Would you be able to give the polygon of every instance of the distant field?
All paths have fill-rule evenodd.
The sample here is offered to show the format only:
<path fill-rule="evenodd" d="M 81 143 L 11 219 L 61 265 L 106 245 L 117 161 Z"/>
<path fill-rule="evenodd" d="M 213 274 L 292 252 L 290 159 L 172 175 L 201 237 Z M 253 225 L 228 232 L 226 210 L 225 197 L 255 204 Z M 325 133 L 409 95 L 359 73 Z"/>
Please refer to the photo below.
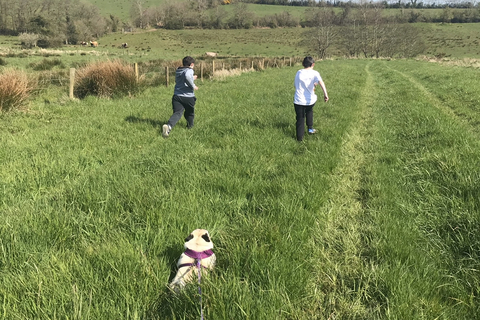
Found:
<path fill-rule="evenodd" d="M 476 23 L 462 24 L 447 24 L 425 23 L 419 23 L 415 24 L 424 35 L 424 37 L 428 46 L 426 54 L 429 55 L 443 56 L 453 58 L 480 58 L 480 24 Z"/>
<path fill-rule="evenodd" d="M 82 0 L 98 7 L 102 15 L 106 17 L 110 17 L 110 14 L 118 17 L 125 21 L 127 21 L 130 17 L 130 10 L 132 6 L 132 0 L 115 0 L 111 1 L 107 0 Z M 259 17 L 276 14 L 287 11 L 296 16 L 301 16 L 309 7 L 284 6 L 268 5 L 248 4 L 249 10 L 255 13 Z M 166 0 L 160 0 L 156 1 L 152 0 L 145 0 L 144 4 L 144 8 L 155 6 L 159 6 L 169 2 Z M 233 5 L 224 5 L 225 10 L 230 13 L 233 8 Z M 179 0 L 176 2 L 182 2 L 187 0 Z"/>
<path fill-rule="evenodd" d="M 96 6 L 104 17 L 108 17 L 111 15 L 118 17 L 123 21 L 128 21 L 130 18 L 130 10 L 132 6 L 133 2 L 132 0 L 81 0 L 86 3 L 90 3 Z M 145 9 L 149 7 L 156 6 L 160 5 L 167 2 L 167 0 L 145 0 L 143 1 Z M 184 1 L 182 0 L 175 0 L 178 1 Z"/>
<path fill-rule="evenodd" d="M 66 66 L 86 62 L 93 59 L 109 59 L 120 58 L 130 62 L 137 62 L 162 59 L 167 60 L 179 59 L 186 55 L 201 56 L 207 51 L 217 52 L 221 57 L 278 57 L 301 56 L 307 54 L 315 54 L 308 51 L 300 42 L 303 33 L 309 29 L 302 28 L 278 28 L 274 29 L 222 30 L 197 29 L 175 30 L 155 29 L 130 33 L 120 33 L 109 34 L 99 39 L 99 48 L 83 47 L 79 45 L 69 46 L 51 50 L 21 50 L 20 44 L 17 37 L 0 36 L 0 53 L 7 64 L 11 66 L 24 66 L 48 57 L 61 56 Z M 424 54 L 431 57 L 443 57 L 459 59 L 480 57 L 480 33 L 479 24 L 450 24 L 416 23 L 419 32 L 423 34 L 427 47 Z M 129 44 L 129 49 L 121 49 L 120 45 L 125 42 Z M 336 51 L 333 46 L 330 54 L 335 55 Z"/>
<path fill-rule="evenodd" d="M 118 17 L 123 21 L 128 21 L 130 18 L 130 10 L 132 6 L 132 0 L 82 0 L 82 1 L 93 4 L 98 7 L 102 15 L 106 17 L 113 15 Z M 257 4 L 247 4 L 249 10 L 254 13 L 258 17 L 262 17 L 268 15 L 278 14 L 286 11 L 297 17 L 303 16 L 306 10 L 312 10 L 309 7 L 269 5 Z M 411 11 L 428 18 L 441 16 L 443 9 L 439 8 L 440 9 L 388 9 L 383 12 L 387 15 L 410 15 Z M 144 8 L 161 5 L 170 2 L 167 0 L 160 0 L 156 1 L 152 0 L 145 0 L 143 4 Z M 228 13 L 232 11 L 234 5 L 224 5 L 223 7 Z M 341 12 L 342 8 L 334 8 L 337 12 Z M 183 2 L 187 0 L 177 0 L 177 2 Z M 464 10 L 462 9 L 452 9 L 452 11 L 457 10 Z"/>
<path fill-rule="evenodd" d="M 161 29 L 137 33 L 120 33 L 110 34 L 100 39 L 98 48 L 83 47 L 79 45 L 73 46 L 66 46 L 58 50 L 44 50 L 24 51 L 31 53 L 20 56 L 16 55 L 2 58 L 10 65 L 24 66 L 30 63 L 44 59 L 46 55 L 62 57 L 66 65 L 96 59 L 106 59 L 119 58 L 132 62 L 136 62 L 161 59 L 168 60 L 179 59 L 186 55 L 201 56 L 207 51 L 218 52 L 221 57 L 230 56 L 242 57 L 251 56 L 280 57 L 301 56 L 306 53 L 306 48 L 299 44 L 299 36 L 303 29 L 297 28 L 278 29 L 221 30 L 167 30 Z M 0 36 L 0 53 L 7 55 L 13 47 L 16 53 L 20 52 L 20 45 L 17 37 L 10 37 Z M 129 49 L 121 49 L 120 45 L 125 42 L 129 44 Z"/>

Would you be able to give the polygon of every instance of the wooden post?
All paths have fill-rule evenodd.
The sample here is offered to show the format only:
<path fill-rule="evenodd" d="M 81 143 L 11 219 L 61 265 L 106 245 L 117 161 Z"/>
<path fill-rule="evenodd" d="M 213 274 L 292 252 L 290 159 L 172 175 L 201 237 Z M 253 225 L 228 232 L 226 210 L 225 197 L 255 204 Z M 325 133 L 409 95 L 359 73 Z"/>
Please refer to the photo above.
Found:
<path fill-rule="evenodd" d="M 262 69 L 265 69 L 265 59 L 263 59 L 262 62 Z"/>
<path fill-rule="evenodd" d="M 204 67 L 204 63 L 202 61 L 201 66 L 201 81 L 203 82 Z"/>
<path fill-rule="evenodd" d="M 165 67 L 166 81 L 166 87 L 170 86 L 169 85 L 169 70 L 168 66 Z"/>
<path fill-rule="evenodd" d="M 215 62 L 213 59 L 212 64 L 212 78 L 213 78 L 215 71 Z"/>
<path fill-rule="evenodd" d="M 251 68 L 253 71 L 254 67 L 254 61 L 252 58 L 251 64 Z"/>
<path fill-rule="evenodd" d="M 139 76 L 138 63 L 134 63 L 134 68 L 136 80 L 137 84 L 139 80 Z"/>
<path fill-rule="evenodd" d="M 290 63 L 289 64 L 291 68 L 292 65 L 292 58 L 290 56 Z"/>
<path fill-rule="evenodd" d="M 242 63 L 240 60 L 239 65 L 239 69 L 242 70 Z"/>
<path fill-rule="evenodd" d="M 70 78 L 69 95 L 70 99 L 73 99 L 74 97 L 74 91 L 75 73 L 75 68 L 70 68 Z"/>

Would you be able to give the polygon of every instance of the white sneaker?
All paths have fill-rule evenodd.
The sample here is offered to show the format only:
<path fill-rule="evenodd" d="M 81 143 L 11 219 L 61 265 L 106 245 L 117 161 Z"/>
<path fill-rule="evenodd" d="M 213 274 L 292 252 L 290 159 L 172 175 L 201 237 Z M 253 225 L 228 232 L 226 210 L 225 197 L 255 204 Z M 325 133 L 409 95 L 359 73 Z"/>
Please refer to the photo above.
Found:
<path fill-rule="evenodd" d="M 171 128 L 168 124 L 164 124 L 162 128 L 162 136 L 166 138 L 170 136 L 169 135 Z"/>

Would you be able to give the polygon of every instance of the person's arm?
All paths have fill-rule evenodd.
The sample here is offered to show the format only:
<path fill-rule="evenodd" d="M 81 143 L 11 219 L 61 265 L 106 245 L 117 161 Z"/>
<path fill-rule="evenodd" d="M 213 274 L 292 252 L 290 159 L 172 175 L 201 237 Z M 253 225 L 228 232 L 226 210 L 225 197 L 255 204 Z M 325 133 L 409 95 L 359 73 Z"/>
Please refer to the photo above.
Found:
<path fill-rule="evenodd" d="M 194 76 L 194 72 L 193 69 L 191 69 L 187 71 L 185 75 L 186 82 L 189 87 L 195 90 L 198 90 L 198 88 L 195 84 L 194 81 L 196 78 L 196 76 Z"/>
<path fill-rule="evenodd" d="M 319 80 L 318 83 L 319 86 L 321 87 L 324 94 L 324 100 L 326 103 L 329 99 L 326 87 L 323 81 L 324 80 Z"/>

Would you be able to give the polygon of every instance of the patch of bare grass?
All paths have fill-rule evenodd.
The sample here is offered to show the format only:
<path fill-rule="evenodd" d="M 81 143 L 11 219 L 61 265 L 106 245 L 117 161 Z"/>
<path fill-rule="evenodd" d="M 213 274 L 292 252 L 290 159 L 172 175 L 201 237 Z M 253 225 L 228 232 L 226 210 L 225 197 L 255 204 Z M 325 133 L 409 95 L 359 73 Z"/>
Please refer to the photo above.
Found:
<path fill-rule="evenodd" d="M 240 69 L 236 68 L 238 69 L 233 69 L 227 70 L 227 69 L 215 71 L 213 77 L 218 80 L 224 80 L 229 77 L 235 76 L 239 76 L 244 73 L 256 71 L 253 69 Z"/>
<path fill-rule="evenodd" d="M 0 75 L 0 111 L 9 111 L 20 107 L 25 104 L 31 93 L 35 88 L 35 81 L 24 71 L 13 69 L 5 69 Z"/>
<path fill-rule="evenodd" d="M 433 58 L 424 56 L 418 59 L 442 64 L 452 66 L 470 67 L 473 68 L 480 68 L 480 59 L 468 58 L 459 59 L 451 58 Z"/>

